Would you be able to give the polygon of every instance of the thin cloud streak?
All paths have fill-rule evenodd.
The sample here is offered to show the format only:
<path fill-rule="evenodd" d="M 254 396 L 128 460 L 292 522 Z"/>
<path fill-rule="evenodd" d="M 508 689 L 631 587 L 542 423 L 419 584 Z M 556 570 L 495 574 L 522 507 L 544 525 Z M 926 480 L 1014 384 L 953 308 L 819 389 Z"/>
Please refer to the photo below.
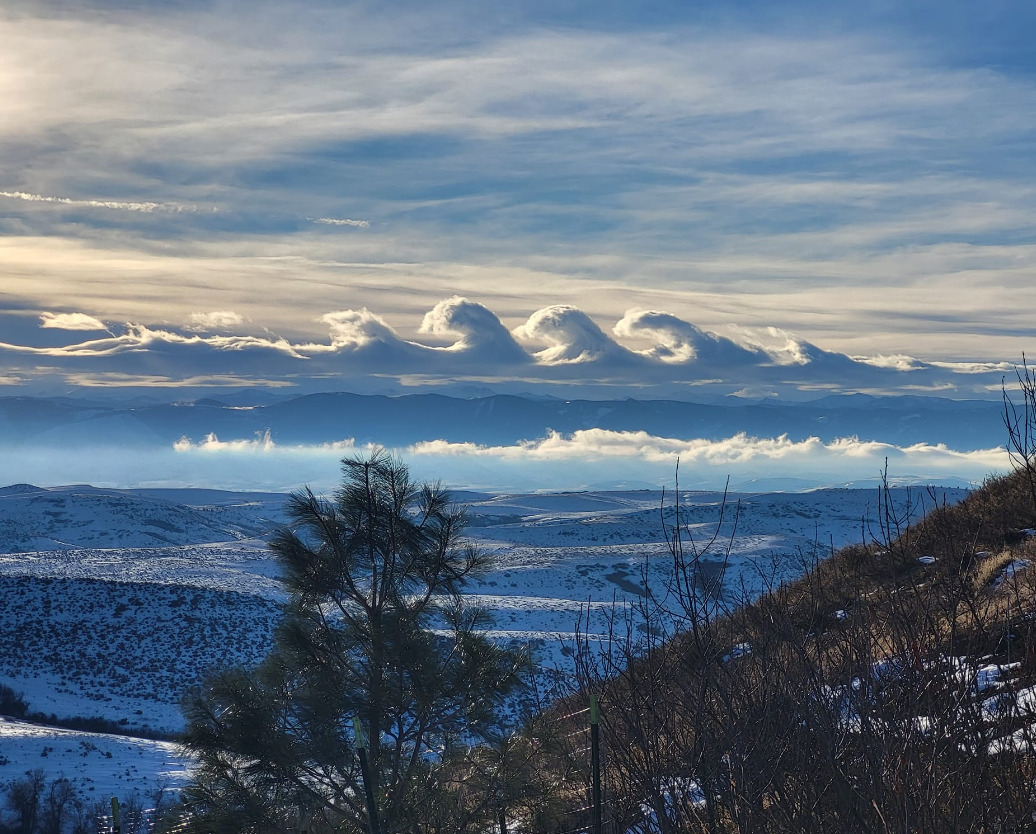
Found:
<path fill-rule="evenodd" d="M 41 195 L 22 192 L 0 191 L 0 197 L 30 202 L 51 203 L 74 207 L 98 208 L 147 213 L 164 212 L 168 213 L 197 212 L 202 210 L 197 206 L 147 201 L 143 202 L 79 199 L 63 197 Z"/>
<path fill-rule="evenodd" d="M 366 220 L 349 219 L 347 218 L 343 219 L 327 217 L 313 219 L 312 222 L 323 225 L 345 227 L 366 228 L 370 228 L 370 221 Z"/>

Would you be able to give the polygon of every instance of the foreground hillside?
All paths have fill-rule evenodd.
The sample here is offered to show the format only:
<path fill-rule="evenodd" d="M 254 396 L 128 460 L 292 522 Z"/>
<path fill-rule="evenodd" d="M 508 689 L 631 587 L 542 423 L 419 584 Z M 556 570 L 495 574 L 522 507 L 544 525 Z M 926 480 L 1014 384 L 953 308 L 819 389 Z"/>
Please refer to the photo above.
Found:
<path fill-rule="evenodd" d="M 618 639 L 604 650 L 584 640 L 577 657 L 583 691 L 601 692 L 608 812 L 615 830 L 673 832 L 1030 831 L 1036 819 L 1036 746 L 1036 509 L 1025 472 L 992 480 L 956 506 L 939 508 L 914 525 L 907 524 L 905 507 L 889 495 L 865 545 L 851 545 L 756 600 L 731 600 L 717 595 L 702 553 L 693 547 L 686 530 L 673 530 L 677 568 L 667 597 L 615 621 Z M 584 811 L 561 814 L 567 828 L 588 824 Z M 682 612 L 689 618 L 678 635 L 666 629 L 666 622 Z M 571 808 L 586 796 L 577 790 Z"/>
<path fill-rule="evenodd" d="M 1024 474 L 992 480 L 974 493 L 834 490 L 813 493 L 729 496 L 681 492 L 678 503 L 644 492 L 501 496 L 471 494 L 471 537 L 497 556 L 497 566 L 468 590 L 496 613 L 495 638 L 537 645 L 541 661 L 574 670 L 568 684 L 582 692 L 531 722 L 529 785 L 508 786 L 508 820 L 531 831 L 587 830 L 585 694 L 600 694 L 607 829 L 618 832 L 1031 831 L 1036 800 L 1036 631 L 1036 508 Z M 113 528 L 109 548 L 98 548 L 98 528 L 76 524 L 93 493 L 76 489 L 62 493 L 62 512 L 38 512 L 38 534 L 63 548 L 0 556 L 3 599 L 0 680 L 26 693 L 28 711 L 104 718 L 122 730 L 175 729 L 179 696 L 208 669 L 255 662 L 266 653 L 283 592 L 262 541 L 242 534 L 268 532 L 273 517 L 266 502 L 216 495 L 118 493 L 124 524 Z M 25 772 L 68 777 L 79 791 L 155 794 L 186 780 L 190 765 L 163 742 L 40 727 L 43 717 L 0 723 L 0 780 L 24 785 Z M 188 533 L 185 543 L 152 547 L 129 546 L 157 518 Z M 192 524 L 221 505 L 244 515 L 225 527 Z M 19 486 L 17 500 L 47 501 L 46 492 Z M 156 517 L 153 499 L 171 502 Z M 229 540 L 205 542 L 213 530 Z M 536 811 L 522 798 L 536 794 Z"/>

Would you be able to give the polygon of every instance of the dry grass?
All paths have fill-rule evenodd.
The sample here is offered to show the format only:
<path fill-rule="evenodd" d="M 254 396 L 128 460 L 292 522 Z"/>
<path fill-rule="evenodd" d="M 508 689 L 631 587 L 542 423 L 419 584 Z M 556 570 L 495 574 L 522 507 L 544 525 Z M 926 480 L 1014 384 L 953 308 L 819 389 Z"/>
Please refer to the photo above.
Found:
<path fill-rule="evenodd" d="M 657 785 L 658 774 L 721 775 L 712 825 L 700 817 L 673 831 L 724 830 L 810 831 L 877 830 L 893 819 L 918 831 L 966 830 L 991 805 L 1001 805 L 993 816 L 1010 831 L 1036 804 L 1032 782 L 1017 777 L 1028 758 L 1000 759 L 965 754 L 977 743 L 1028 725 L 1019 719 L 995 728 L 974 699 L 974 688 L 948 674 L 964 657 L 971 666 L 1022 661 L 1022 666 L 996 692 L 1030 686 L 1036 678 L 1036 568 L 1021 570 L 1003 581 L 1005 568 L 1022 559 L 1036 563 L 1036 541 L 1020 532 L 1036 523 L 1026 479 L 1018 475 L 991 479 L 960 505 L 939 507 L 910 528 L 886 517 L 880 529 L 893 534 L 879 544 L 848 547 L 813 565 L 801 578 L 776 588 L 750 605 L 732 605 L 643 659 L 615 658 L 606 675 L 585 674 L 585 684 L 603 694 L 612 760 L 610 791 L 632 814 Z M 840 689 L 873 715 L 851 734 L 832 711 L 829 694 Z M 941 742 L 912 729 L 921 718 L 938 725 Z M 910 818 L 910 804 L 927 810 L 928 820 Z M 729 648 L 742 641 L 752 649 L 735 658 Z M 894 669 L 891 680 L 879 680 L 877 668 Z"/>
<path fill-rule="evenodd" d="M 1015 560 L 1016 556 L 1012 549 L 1006 548 L 1001 551 L 976 561 L 972 574 L 973 587 L 978 591 L 991 588 L 1000 576 L 1007 565 Z"/>

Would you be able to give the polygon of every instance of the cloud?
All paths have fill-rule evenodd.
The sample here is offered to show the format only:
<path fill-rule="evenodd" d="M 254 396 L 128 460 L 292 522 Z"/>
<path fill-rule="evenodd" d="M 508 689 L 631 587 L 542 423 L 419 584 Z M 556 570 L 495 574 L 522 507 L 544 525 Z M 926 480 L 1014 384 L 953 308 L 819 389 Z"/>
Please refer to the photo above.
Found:
<path fill-rule="evenodd" d="M 188 316 L 185 328 L 190 331 L 203 332 L 220 329 L 227 329 L 241 325 L 244 321 L 244 317 L 238 313 L 231 311 L 213 311 L 211 312 L 195 312 Z"/>
<path fill-rule="evenodd" d="M 263 455 L 275 454 L 282 455 L 304 454 L 323 455 L 341 455 L 352 452 L 358 448 L 369 449 L 374 448 L 368 445 L 358 447 L 353 438 L 318 444 L 304 444 L 280 445 L 275 443 L 268 428 L 251 439 L 221 441 L 215 432 L 207 434 L 201 442 L 195 442 L 185 436 L 173 444 L 173 450 L 179 453 L 198 452 L 205 454 L 220 454 L 225 453 Z"/>
<path fill-rule="evenodd" d="M 452 488 L 486 488 L 497 492 L 671 486 L 676 458 L 680 458 L 681 486 L 688 489 L 722 489 L 727 479 L 750 490 L 759 479 L 789 479 L 802 488 L 877 480 L 888 457 L 893 482 L 958 484 L 960 479 L 980 482 L 990 473 L 1009 468 L 1005 450 L 993 449 L 964 453 L 939 445 L 898 446 L 847 439 L 827 443 L 736 435 L 717 441 L 680 441 L 637 433 L 602 432 L 594 430 L 507 446 L 489 447 L 436 441 L 395 450 L 404 456 L 417 479 L 439 479 Z M 93 446 L 52 451 L 38 448 L 5 448 L 4 471 L 8 480 L 48 485 L 88 482 L 104 486 L 202 486 L 227 489 L 286 490 L 308 484 L 318 490 L 331 490 L 339 484 L 341 456 L 370 451 L 370 446 L 347 439 L 321 444 L 283 444 L 263 432 L 248 440 L 223 441 L 215 434 L 182 440 L 163 448 L 141 449 L 133 455 L 109 454 Z"/>
<path fill-rule="evenodd" d="M 329 313 L 322 316 L 320 320 L 330 326 L 331 346 L 336 349 L 357 350 L 379 345 L 391 348 L 401 347 L 404 343 L 389 324 L 384 319 L 365 308 L 358 310 L 347 310 Z"/>
<path fill-rule="evenodd" d="M 461 296 L 455 296 L 439 303 L 424 316 L 419 332 L 439 336 L 460 336 L 458 340 L 446 350 L 456 352 L 471 352 L 479 361 L 509 363 L 529 363 L 530 357 L 517 343 L 495 314 L 486 307 Z"/>
<path fill-rule="evenodd" d="M 64 373 L 69 382 L 81 379 L 84 385 L 91 385 L 90 379 L 106 379 L 109 386 L 120 374 L 135 380 L 162 379 L 166 385 L 191 379 L 210 380 L 229 379 L 232 386 L 238 386 L 240 378 L 250 376 L 270 382 L 269 377 L 290 377 L 308 357 L 300 348 L 283 339 L 251 336 L 183 334 L 167 329 L 130 324 L 122 333 L 104 338 L 54 347 L 33 347 L 0 343 L 0 363 L 6 358 L 16 368 L 18 357 L 30 358 L 39 375 L 49 372 Z"/>
<path fill-rule="evenodd" d="M 440 440 L 416 444 L 405 451 L 413 462 L 446 474 L 456 482 L 482 487 L 535 489 L 538 476 L 540 488 L 558 489 L 626 484 L 670 484 L 676 461 L 680 461 L 681 483 L 688 488 L 722 489 L 728 477 L 734 482 L 767 479 L 791 479 L 802 487 L 835 486 L 852 482 L 877 480 L 888 461 L 889 473 L 905 482 L 956 483 L 961 479 L 979 482 L 993 472 L 1005 472 L 1011 467 L 1003 448 L 962 452 L 940 445 L 921 444 L 905 447 L 846 438 L 825 443 L 814 437 L 796 443 L 785 437 L 752 437 L 741 433 L 719 441 L 660 438 L 641 432 L 616 432 L 592 429 L 565 435 L 550 433 L 547 437 L 510 446 L 491 447 Z M 464 480 L 461 473 L 476 474 L 485 480 Z"/>
<path fill-rule="evenodd" d="M 734 365 L 758 363 L 764 359 L 758 350 L 747 349 L 731 340 L 703 330 L 667 312 L 632 309 L 627 311 L 623 318 L 612 328 L 617 337 L 646 340 L 654 343 L 640 354 L 667 363 L 686 363 L 692 361 L 724 368 Z"/>
<path fill-rule="evenodd" d="M 407 449 L 417 455 L 485 457 L 532 460 L 629 458 L 653 462 L 675 463 L 677 458 L 691 466 L 738 467 L 757 464 L 763 461 L 805 464 L 821 461 L 866 461 L 879 467 L 884 459 L 923 462 L 929 467 L 941 467 L 952 473 L 963 462 L 984 467 L 985 472 L 1002 469 L 1007 465 L 1006 452 L 1001 448 L 962 452 L 953 450 L 942 444 L 918 444 L 906 447 L 878 441 L 862 441 L 854 437 L 838 439 L 826 444 L 815 436 L 796 442 L 785 436 L 762 438 L 739 433 L 723 440 L 666 438 L 654 436 L 644 431 L 619 432 L 602 429 L 586 429 L 566 435 L 550 431 L 544 439 L 524 442 L 511 446 L 485 446 L 469 443 L 456 443 L 440 440 L 417 443 Z"/>
<path fill-rule="evenodd" d="M 526 323 L 512 331 L 517 338 L 527 341 L 545 343 L 550 345 L 535 354 L 537 360 L 547 365 L 562 364 L 577 364 L 594 362 L 623 363 L 635 358 L 634 354 L 611 340 L 589 316 L 577 308 L 566 305 L 555 305 L 540 309 L 531 315 Z"/>
<path fill-rule="evenodd" d="M 215 375 L 182 376 L 154 375 L 137 375 L 115 372 L 86 373 L 70 371 L 64 375 L 65 383 L 84 388 L 105 388 L 114 390 L 131 388 L 180 389 L 195 391 L 202 389 L 266 388 L 275 389 L 292 387 L 293 383 L 284 379 L 265 379 L 259 376 Z"/>
<path fill-rule="evenodd" d="M 630 343 L 629 348 L 610 338 L 590 316 L 569 304 L 540 308 L 511 333 L 488 307 L 457 295 L 435 304 L 420 320 L 418 334 L 453 340 L 446 346 L 403 338 L 388 320 L 365 307 L 326 313 L 320 319 L 328 328 L 327 341 L 293 340 L 273 335 L 245 335 L 223 332 L 246 320 L 233 310 L 190 313 L 183 329 L 130 323 L 99 338 L 58 346 L 0 343 L 0 372 L 9 377 L 63 375 L 69 385 L 115 385 L 121 377 L 130 385 L 188 386 L 191 379 L 203 387 L 239 386 L 250 377 L 263 385 L 291 385 L 306 390 L 381 390 L 393 382 L 402 389 L 427 387 L 449 393 L 449 386 L 477 385 L 508 393 L 542 390 L 556 396 L 607 399 L 623 398 L 692 399 L 700 393 L 736 394 L 760 390 L 770 397 L 801 398 L 818 391 L 883 393 L 928 392 L 987 397 L 999 391 L 1001 379 L 1013 366 L 1002 363 L 926 363 L 908 356 L 851 356 L 821 348 L 782 329 L 733 328 L 738 341 L 711 333 L 669 312 L 631 309 L 613 326 L 613 333 Z M 42 327 L 93 330 L 105 325 L 87 313 L 43 314 Z M 528 350 L 515 340 L 515 336 L 534 344 Z M 536 342 L 548 346 L 531 354 Z"/>
<path fill-rule="evenodd" d="M 31 202 L 58 204 L 74 207 L 97 208 L 146 213 L 169 213 L 196 212 L 200 211 L 198 206 L 167 202 L 157 202 L 147 201 L 143 202 L 79 199 L 54 196 L 48 196 L 17 191 L 0 191 L 0 197 Z"/>
<path fill-rule="evenodd" d="M 737 327 L 736 331 L 750 350 L 755 350 L 768 357 L 771 363 L 782 371 L 775 373 L 790 381 L 826 384 L 840 377 L 859 387 L 880 386 L 884 380 L 898 379 L 902 387 L 920 388 L 945 384 L 946 378 L 941 376 L 935 366 L 906 355 L 851 356 L 835 351 L 826 350 L 781 328 L 751 328 Z"/>
<path fill-rule="evenodd" d="M 57 314 L 45 312 L 40 315 L 40 327 L 46 329 L 59 329 L 73 331 L 92 331 L 97 330 L 108 331 L 107 326 L 97 318 L 84 313 L 61 313 Z"/>
<path fill-rule="evenodd" d="M 825 352 L 808 342 L 781 328 L 771 326 L 764 328 L 737 327 L 736 330 L 747 345 L 769 357 L 775 364 L 783 366 L 806 366 L 819 360 L 824 356 Z"/>
<path fill-rule="evenodd" d="M 440 479 L 451 487 L 489 488 L 498 492 L 671 485 L 676 460 L 680 460 L 681 484 L 686 488 L 722 489 L 728 478 L 734 483 L 787 478 L 802 488 L 840 485 L 879 478 L 887 458 L 893 482 L 959 483 L 961 479 L 979 482 L 989 474 L 1010 468 L 1003 448 L 963 453 L 941 445 L 898 446 L 846 438 L 825 444 L 814 437 L 800 442 L 738 434 L 718 441 L 669 439 L 640 432 L 589 430 L 566 435 L 552 433 L 541 439 L 508 446 L 489 447 L 437 440 L 395 450 L 406 458 L 417 478 Z M 284 489 L 308 483 L 318 489 L 332 489 L 337 483 L 341 456 L 371 449 L 350 439 L 320 444 L 280 444 L 265 432 L 247 440 L 222 441 L 213 433 L 196 442 L 184 437 L 170 449 L 142 453 L 142 461 L 122 456 L 100 467 L 111 485 L 137 486 L 154 481 L 156 471 L 169 483 L 229 488 Z M 9 477 L 35 482 L 66 483 L 98 477 L 98 461 L 77 460 L 75 453 L 60 458 L 37 454 L 36 480 L 27 477 L 29 461 L 20 459 L 15 449 Z"/>
<path fill-rule="evenodd" d="M 312 222 L 317 224 L 342 227 L 370 228 L 370 221 L 344 218 L 339 218 L 323 217 L 312 219 Z"/>
<path fill-rule="evenodd" d="M 892 369 L 902 371 L 910 371 L 922 369 L 923 365 L 914 357 L 898 354 L 896 355 L 887 355 L 851 357 L 856 361 L 882 368 Z"/>

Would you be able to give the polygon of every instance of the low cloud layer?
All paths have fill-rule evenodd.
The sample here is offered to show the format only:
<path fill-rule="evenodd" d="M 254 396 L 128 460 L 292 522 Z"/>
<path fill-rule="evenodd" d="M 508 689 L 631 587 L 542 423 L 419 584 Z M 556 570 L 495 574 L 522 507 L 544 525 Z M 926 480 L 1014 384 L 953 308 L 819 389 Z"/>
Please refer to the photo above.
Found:
<path fill-rule="evenodd" d="M 451 487 L 511 491 L 637 488 L 671 486 L 678 459 L 683 488 L 722 489 L 729 479 L 735 490 L 802 489 L 877 481 L 887 464 L 892 482 L 962 485 L 1010 468 L 1003 448 L 962 453 L 938 444 L 900 447 L 891 444 L 845 439 L 825 444 L 814 437 L 798 443 L 784 438 L 758 438 L 739 434 L 720 441 L 676 440 L 641 433 L 588 430 L 565 436 L 552 433 L 540 439 L 510 446 L 489 447 L 441 441 L 424 442 L 398 450 L 420 479 L 440 479 Z M 86 481 L 104 486 L 201 486 L 232 489 L 285 490 L 308 484 L 319 490 L 331 490 L 339 480 L 339 459 L 371 450 L 350 440 L 315 445 L 280 445 L 267 433 L 248 440 L 222 441 L 215 435 L 178 441 L 174 446 L 142 451 L 131 456 L 105 453 L 103 449 L 63 450 L 59 455 L 12 448 L 4 455 L 6 479 L 51 485 Z"/>

